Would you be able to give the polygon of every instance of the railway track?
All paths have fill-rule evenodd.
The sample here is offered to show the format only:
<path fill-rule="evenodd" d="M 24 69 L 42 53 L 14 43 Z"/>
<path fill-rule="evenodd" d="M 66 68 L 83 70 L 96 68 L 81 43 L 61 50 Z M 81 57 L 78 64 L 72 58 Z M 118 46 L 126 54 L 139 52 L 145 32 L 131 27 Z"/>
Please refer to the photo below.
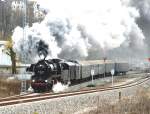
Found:
<path fill-rule="evenodd" d="M 16 95 L 8 97 L 0 98 L 0 102 L 4 101 L 8 100 L 6 101 L 11 100 L 23 98 L 33 97 L 38 96 L 43 96 L 44 94 L 44 96 L 48 94 L 49 95 L 53 94 L 55 93 L 51 93 L 47 92 L 49 93 L 38 93 L 40 94 L 36 93 L 38 94 L 29 93 L 20 95 Z M 141 73 L 132 73 L 137 75 L 138 74 L 138 75 L 141 74 Z M 108 86 L 104 87 L 100 87 L 103 89 L 107 87 L 110 87 Z M 137 81 L 141 79 L 140 77 L 140 79 L 136 79 L 135 81 Z M 132 83 L 132 81 L 128 83 L 128 84 Z M 122 85 L 124 85 L 123 83 Z"/>
<path fill-rule="evenodd" d="M 53 94 L 55 93 L 47 93 L 32 95 L 28 94 L 28 95 L 17 96 L 6 98 L 0 99 L 0 106 L 12 105 L 21 103 L 25 103 L 30 102 L 43 100 L 56 98 L 63 97 L 78 95 L 90 93 L 99 92 L 113 90 L 125 88 L 136 86 L 141 84 L 149 80 L 150 80 L 150 76 L 146 76 L 142 77 L 133 82 L 132 82 L 125 84 L 120 85 L 111 87 L 99 88 L 94 88 L 86 90 L 77 91 L 71 92 L 57 93 Z"/>

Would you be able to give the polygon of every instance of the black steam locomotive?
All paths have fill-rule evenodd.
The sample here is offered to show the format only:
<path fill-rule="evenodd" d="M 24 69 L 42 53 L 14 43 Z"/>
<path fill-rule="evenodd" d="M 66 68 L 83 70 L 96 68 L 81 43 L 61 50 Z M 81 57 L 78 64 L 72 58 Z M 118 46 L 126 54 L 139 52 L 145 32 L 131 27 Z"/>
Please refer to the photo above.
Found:
<path fill-rule="evenodd" d="M 34 92 L 43 92 L 51 90 L 52 87 L 55 82 L 60 81 L 64 83 L 70 82 L 72 83 L 76 82 L 80 82 L 87 79 L 91 78 L 91 70 L 93 73 L 95 78 L 96 77 L 103 77 L 104 74 L 109 77 L 111 69 L 114 69 L 116 75 L 120 73 L 124 73 L 124 74 L 129 70 L 129 66 L 128 63 L 124 62 L 114 62 L 110 60 L 105 60 L 107 61 L 101 60 L 82 61 L 69 60 L 55 59 L 51 59 L 47 60 L 43 59 L 34 64 L 31 64 L 31 66 L 27 68 L 28 73 L 29 72 L 33 72 L 34 74 L 31 78 L 31 85 L 34 90 Z"/>

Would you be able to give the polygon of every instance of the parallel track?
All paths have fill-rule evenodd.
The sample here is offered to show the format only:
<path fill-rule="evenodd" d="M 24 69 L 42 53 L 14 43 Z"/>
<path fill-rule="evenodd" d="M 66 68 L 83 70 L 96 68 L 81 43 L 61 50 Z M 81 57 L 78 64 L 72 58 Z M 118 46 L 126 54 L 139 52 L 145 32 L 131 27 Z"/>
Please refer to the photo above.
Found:
<path fill-rule="evenodd" d="M 141 84 L 149 80 L 150 80 L 150 76 L 147 76 L 140 78 L 136 80 L 137 81 L 131 83 L 131 82 L 127 84 L 123 84 L 118 86 L 109 87 L 101 88 L 96 88 L 85 90 L 71 92 L 59 93 L 47 93 L 36 95 L 30 96 L 32 95 L 27 96 L 25 95 L 7 98 L 0 99 L 0 106 L 12 105 L 14 104 L 25 103 L 30 102 L 43 100 L 56 98 L 63 97 L 78 95 L 90 93 L 99 92 L 111 90 L 113 90 L 125 88 L 136 86 Z"/>

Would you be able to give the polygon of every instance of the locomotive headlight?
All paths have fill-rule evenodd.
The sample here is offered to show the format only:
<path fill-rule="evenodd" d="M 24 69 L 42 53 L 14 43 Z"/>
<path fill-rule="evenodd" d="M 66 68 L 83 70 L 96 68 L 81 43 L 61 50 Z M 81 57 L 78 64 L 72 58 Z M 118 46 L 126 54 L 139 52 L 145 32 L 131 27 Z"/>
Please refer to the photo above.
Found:
<path fill-rule="evenodd" d="M 48 80 L 45 80 L 45 82 L 48 82 Z"/>
<path fill-rule="evenodd" d="M 35 80 L 32 80 L 32 82 L 35 82 Z"/>

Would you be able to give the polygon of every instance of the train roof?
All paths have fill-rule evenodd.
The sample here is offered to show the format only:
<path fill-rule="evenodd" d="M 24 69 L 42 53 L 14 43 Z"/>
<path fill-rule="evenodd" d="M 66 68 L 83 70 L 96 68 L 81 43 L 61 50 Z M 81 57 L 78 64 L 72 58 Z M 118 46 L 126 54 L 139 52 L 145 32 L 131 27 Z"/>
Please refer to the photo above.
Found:
<path fill-rule="evenodd" d="M 87 60 L 85 61 L 79 61 L 79 64 L 83 65 L 87 65 L 91 64 L 89 65 L 96 64 L 102 64 L 106 63 L 104 64 L 113 63 L 128 63 L 124 61 L 121 61 L 117 62 L 119 61 L 116 62 L 112 60 L 105 60 L 105 63 L 104 60 Z"/>
<path fill-rule="evenodd" d="M 91 64 L 89 65 L 96 64 L 104 64 L 104 60 L 87 60 L 85 61 L 79 61 L 79 64 L 86 65 Z M 106 60 L 105 63 L 115 63 L 110 60 Z"/>
<path fill-rule="evenodd" d="M 64 62 L 70 66 L 74 66 L 74 65 L 78 66 L 79 64 L 78 63 L 70 62 Z"/>

